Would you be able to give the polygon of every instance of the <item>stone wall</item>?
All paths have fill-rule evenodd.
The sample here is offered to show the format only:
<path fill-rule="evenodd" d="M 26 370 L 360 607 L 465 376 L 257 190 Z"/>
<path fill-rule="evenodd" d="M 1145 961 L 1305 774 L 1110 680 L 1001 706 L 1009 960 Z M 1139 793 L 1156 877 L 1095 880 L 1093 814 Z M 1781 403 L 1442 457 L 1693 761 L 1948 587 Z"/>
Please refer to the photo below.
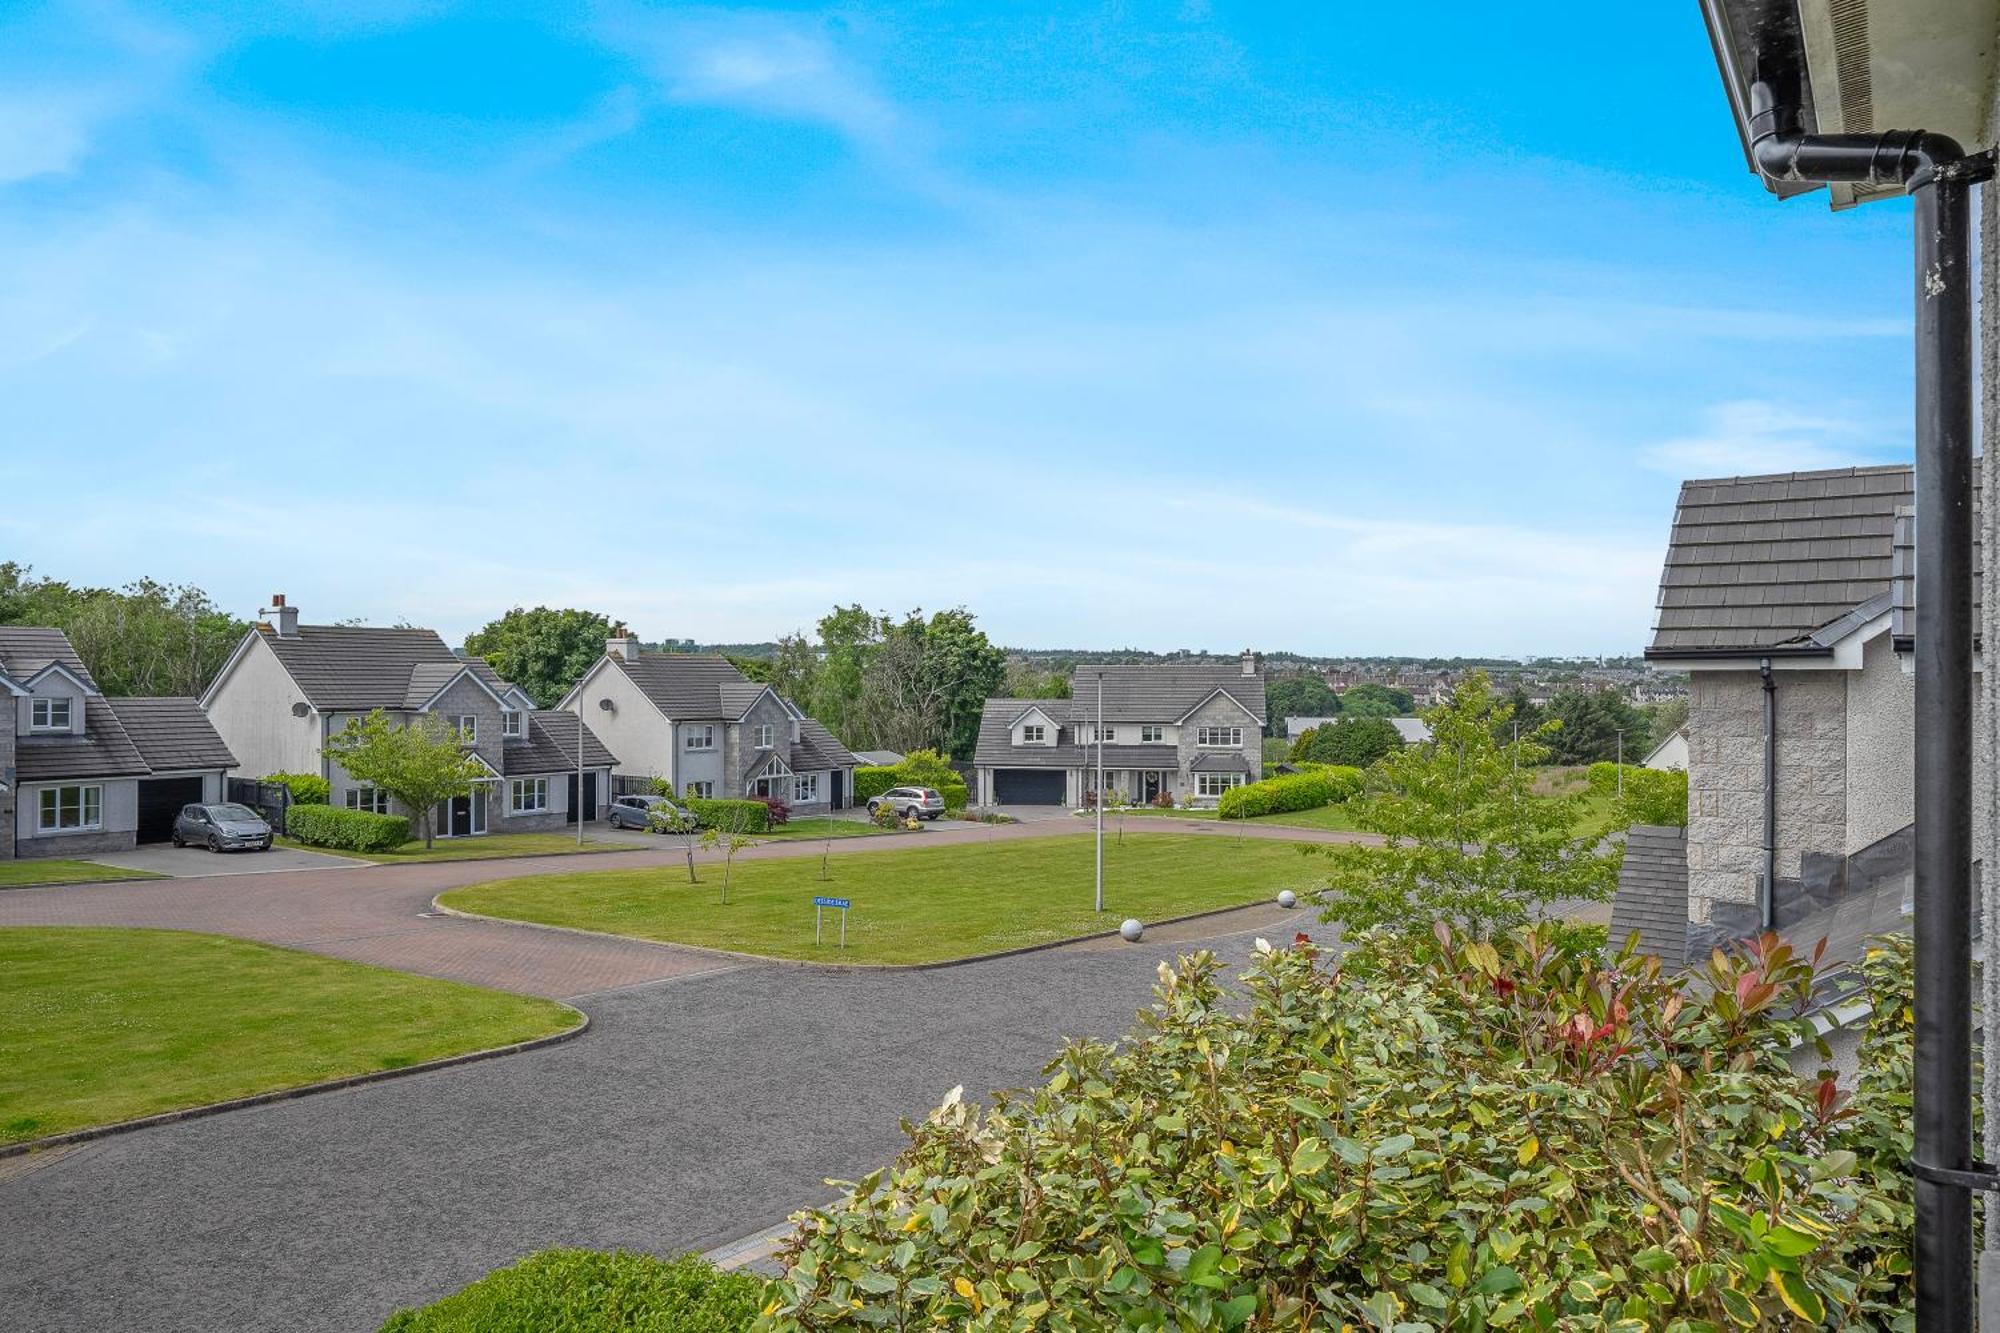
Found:
<path fill-rule="evenodd" d="M 17 749 L 15 726 L 0 726 L 0 789 L 0 818 L 0 860 L 12 859 L 14 855 L 16 820 L 15 814 Z M 13 700 L 11 706 L 20 707 L 23 701 Z M 4 719 L 4 711 L 0 711 L 0 719 Z"/>
<path fill-rule="evenodd" d="M 1696 671 L 1692 675 L 1689 709 L 1690 822 L 1688 844 L 1690 921 L 1703 924 L 1716 920 L 1718 904 L 1733 928 L 1757 902 L 1763 838 L 1763 689 L 1755 671 Z M 1776 676 L 1778 691 L 1777 873 L 1780 881 L 1799 879 L 1805 853 L 1841 854 L 1847 850 L 1847 673 L 1827 671 L 1779 671 Z"/>

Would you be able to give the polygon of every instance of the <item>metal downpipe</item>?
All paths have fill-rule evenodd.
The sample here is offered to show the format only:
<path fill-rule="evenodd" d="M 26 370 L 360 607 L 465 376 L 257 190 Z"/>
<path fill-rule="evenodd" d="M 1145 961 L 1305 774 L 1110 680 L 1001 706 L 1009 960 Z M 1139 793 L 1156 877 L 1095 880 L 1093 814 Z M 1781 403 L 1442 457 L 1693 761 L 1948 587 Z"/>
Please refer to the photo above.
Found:
<path fill-rule="evenodd" d="M 1777 771 L 1776 704 L 1777 692 L 1771 661 L 1768 657 L 1761 659 L 1759 668 L 1763 692 L 1763 748 L 1764 770 L 1762 859 L 1763 863 L 1758 905 L 1760 926 L 1767 930 L 1775 925 L 1775 902 Z"/>

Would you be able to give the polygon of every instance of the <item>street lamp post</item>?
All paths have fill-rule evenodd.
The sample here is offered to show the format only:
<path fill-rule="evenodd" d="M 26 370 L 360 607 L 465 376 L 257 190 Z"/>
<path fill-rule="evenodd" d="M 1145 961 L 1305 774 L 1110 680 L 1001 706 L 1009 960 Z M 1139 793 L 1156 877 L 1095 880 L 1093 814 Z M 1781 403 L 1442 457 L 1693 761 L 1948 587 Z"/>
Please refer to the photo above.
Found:
<path fill-rule="evenodd" d="M 1104 720 L 1103 715 L 1103 669 L 1097 671 L 1096 727 L 1095 731 L 1096 755 L 1095 836 L 1095 911 L 1100 913 L 1104 910 L 1103 845 L 1104 778 L 1103 755 Z"/>
<path fill-rule="evenodd" d="M 584 743 L 585 729 L 581 688 L 579 689 L 576 707 L 576 714 L 578 726 L 577 739 L 577 787 L 575 816 L 577 829 L 577 839 L 579 850 L 584 846 L 585 764 L 585 748 Z"/>

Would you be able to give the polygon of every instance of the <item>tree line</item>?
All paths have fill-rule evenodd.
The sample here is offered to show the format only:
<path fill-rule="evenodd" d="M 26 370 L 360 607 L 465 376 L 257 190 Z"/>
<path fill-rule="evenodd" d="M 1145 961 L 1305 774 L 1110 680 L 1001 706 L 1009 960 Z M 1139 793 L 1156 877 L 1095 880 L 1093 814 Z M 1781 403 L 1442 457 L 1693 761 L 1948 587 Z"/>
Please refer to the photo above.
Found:
<path fill-rule="evenodd" d="M 141 578 L 118 589 L 84 586 L 35 576 L 29 566 L 0 561 L 0 625 L 54 627 L 64 631 L 101 691 L 112 696 L 199 696 L 223 664 L 249 625 L 218 608 L 201 588 Z"/>

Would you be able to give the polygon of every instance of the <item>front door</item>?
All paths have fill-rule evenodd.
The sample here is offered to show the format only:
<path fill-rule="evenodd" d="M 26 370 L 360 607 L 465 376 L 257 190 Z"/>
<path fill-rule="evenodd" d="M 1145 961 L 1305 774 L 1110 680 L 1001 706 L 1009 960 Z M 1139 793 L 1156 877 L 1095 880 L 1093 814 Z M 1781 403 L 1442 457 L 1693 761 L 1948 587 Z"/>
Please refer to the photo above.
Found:
<path fill-rule="evenodd" d="M 470 796 L 450 798 L 448 805 L 448 814 L 445 831 L 446 836 L 455 837 L 469 836 L 472 832 L 472 800 Z"/>
<path fill-rule="evenodd" d="M 1142 787 L 1144 801 L 1149 804 L 1156 799 L 1160 791 L 1160 774 L 1156 771 L 1147 771 L 1144 775 Z"/>

